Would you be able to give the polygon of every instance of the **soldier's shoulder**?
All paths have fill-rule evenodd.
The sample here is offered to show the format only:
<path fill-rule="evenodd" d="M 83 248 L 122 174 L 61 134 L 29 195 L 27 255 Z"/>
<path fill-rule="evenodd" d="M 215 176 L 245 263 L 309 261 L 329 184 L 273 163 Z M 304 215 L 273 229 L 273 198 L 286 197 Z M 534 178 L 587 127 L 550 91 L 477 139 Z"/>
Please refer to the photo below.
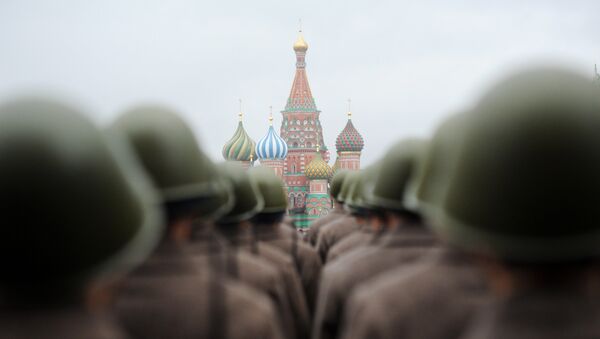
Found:
<path fill-rule="evenodd" d="M 232 282 L 226 285 L 226 319 L 231 325 L 227 325 L 228 335 L 229 338 L 271 338 L 280 336 L 280 330 L 273 321 L 276 317 L 272 302 L 263 294 L 249 287 L 239 283 Z"/>
<path fill-rule="evenodd" d="M 368 258 L 372 258 L 376 253 L 376 249 L 372 247 L 363 247 L 349 253 L 326 265 L 323 271 L 322 279 L 334 281 L 341 283 L 353 274 L 353 270 L 355 270 L 357 263 L 362 263 Z"/>
<path fill-rule="evenodd" d="M 330 262 L 341 257 L 341 256 L 352 252 L 355 250 L 362 248 L 362 246 L 367 244 L 372 240 L 373 234 L 362 232 L 357 232 L 344 238 L 334 245 L 330 250 L 328 254 L 327 262 Z"/>
<path fill-rule="evenodd" d="M 273 263 L 280 265 L 292 265 L 293 261 L 289 253 L 276 246 L 275 245 L 263 242 L 260 242 L 256 245 L 260 254 Z"/>
<path fill-rule="evenodd" d="M 265 259 L 251 254 L 244 251 L 240 251 L 236 254 L 238 262 L 240 273 L 246 275 L 251 275 L 253 276 L 262 283 L 271 285 L 279 279 L 279 273 L 276 267 L 271 263 Z"/>

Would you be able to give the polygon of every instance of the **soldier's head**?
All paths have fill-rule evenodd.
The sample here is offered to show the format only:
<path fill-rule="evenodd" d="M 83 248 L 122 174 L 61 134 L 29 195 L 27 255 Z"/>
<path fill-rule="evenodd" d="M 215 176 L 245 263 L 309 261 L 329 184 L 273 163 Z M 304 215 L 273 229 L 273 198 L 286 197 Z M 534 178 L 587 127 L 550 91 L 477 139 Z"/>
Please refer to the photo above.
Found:
<path fill-rule="evenodd" d="M 286 212 L 287 206 L 287 202 L 286 195 L 284 191 L 284 182 L 275 173 L 272 169 L 262 166 L 258 167 L 254 167 L 248 171 L 252 181 L 256 183 L 258 190 L 264 201 L 263 207 L 259 212 L 252 220 L 254 225 L 258 227 L 265 226 L 271 226 L 278 225 L 282 222 Z"/>
<path fill-rule="evenodd" d="M 507 263 L 530 267 L 556 267 L 597 258 L 600 253 L 600 222 L 597 205 L 600 194 L 600 133 L 600 97 L 585 77 L 560 69 L 539 69 L 522 72 L 502 81 L 484 96 L 461 126 L 462 135 L 455 154 L 457 158 L 448 175 L 449 180 L 433 225 L 448 242 L 460 248 Z"/>
<path fill-rule="evenodd" d="M 160 106 L 146 105 L 136 107 L 125 112 L 112 124 L 110 131 L 118 138 L 130 145 L 160 193 L 169 221 L 168 237 L 178 240 L 187 240 L 191 231 L 193 219 L 210 219 L 225 213 L 232 203 L 227 183 L 219 175 L 213 163 L 201 150 L 193 132 L 177 113 L 170 109 Z"/>
<path fill-rule="evenodd" d="M 330 187 L 330 195 L 334 202 L 334 203 L 338 205 L 338 207 L 341 207 L 343 203 L 339 200 L 340 196 L 340 193 L 342 189 L 343 183 L 345 179 L 348 172 L 347 170 L 339 170 L 337 171 L 336 171 L 331 180 Z"/>
<path fill-rule="evenodd" d="M 464 120 L 468 119 L 469 114 L 466 111 L 461 113 L 452 115 L 446 119 L 437 127 L 431 140 L 427 145 L 419 158 L 414 183 L 409 189 L 406 196 L 407 204 L 413 208 L 418 208 L 426 219 L 434 218 L 435 207 L 439 206 L 447 186 L 450 169 L 456 162 L 457 158 L 456 153 L 461 136 L 462 138 L 461 127 Z"/>
<path fill-rule="evenodd" d="M 336 180 L 339 185 L 340 183 L 339 190 L 336 188 L 339 192 L 336 196 L 335 201 L 341 209 L 345 203 L 345 202 L 349 195 L 350 189 L 352 186 L 357 175 L 356 171 L 343 171 L 339 173 L 340 177 Z M 334 181 L 336 178 L 334 175 Z"/>
<path fill-rule="evenodd" d="M 415 175 L 417 171 L 417 162 L 427 143 L 423 140 L 409 139 L 397 143 L 391 147 L 384 156 L 372 185 L 366 192 L 365 202 L 377 212 L 376 214 L 383 218 L 387 229 L 391 229 L 403 226 L 417 226 L 421 224 L 421 219 L 419 211 L 408 204 L 406 196 L 415 179 Z"/>
<path fill-rule="evenodd" d="M 4 301 L 33 304 L 82 302 L 90 283 L 109 280 L 143 260 L 156 244 L 163 225 L 158 196 L 128 150 L 109 138 L 85 116 L 70 106 L 50 100 L 29 98 L 13 101 L 0 106 L 0 199 L 4 227 L 0 227 L 0 261 L 2 268 L 0 275 L 0 286 Z"/>
<path fill-rule="evenodd" d="M 368 194 L 370 194 L 373 188 L 375 180 L 377 176 L 379 168 L 379 162 L 355 173 L 356 177 L 351 184 L 344 207 L 356 220 L 359 225 L 367 225 L 378 220 L 371 220 L 378 215 L 373 207 L 368 204 Z"/>
<path fill-rule="evenodd" d="M 263 210 L 264 204 L 263 198 L 255 181 L 253 181 L 247 171 L 237 164 L 229 162 L 218 164 L 218 169 L 230 183 L 234 197 L 234 203 L 232 208 L 226 213 L 220 216 L 216 221 L 218 230 L 224 235 L 228 237 L 234 237 L 238 236 L 238 232 L 251 227 L 251 219 L 261 211 Z"/>

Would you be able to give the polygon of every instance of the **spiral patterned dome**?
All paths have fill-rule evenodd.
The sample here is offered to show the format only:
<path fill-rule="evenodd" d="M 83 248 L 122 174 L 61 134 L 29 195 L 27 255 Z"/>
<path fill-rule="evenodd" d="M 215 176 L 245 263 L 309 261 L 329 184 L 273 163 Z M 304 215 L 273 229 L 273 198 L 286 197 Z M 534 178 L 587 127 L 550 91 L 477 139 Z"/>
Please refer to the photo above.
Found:
<path fill-rule="evenodd" d="M 363 138 L 353 125 L 350 117 L 345 127 L 342 131 L 338 136 L 336 140 L 336 146 L 337 152 L 360 152 L 364 147 L 364 140 Z"/>
<path fill-rule="evenodd" d="M 312 180 L 315 179 L 329 179 L 332 174 L 332 170 L 330 166 L 324 161 L 319 150 L 317 152 L 312 160 L 305 169 L 304 173 L 306 177 Z"/>
<path fill-rule="evenodd" d="M 257 144 L 255 151 L 259 159 L 274 160 L 279 160 L 283 159 L 287 156 L 288 150 L 287 144 L 275 131 L 271 124 L 267 133 Z"/>
<path fill-rule="evenodd" d="M 242 121 L 240 121 L 236 130 L 233 136 L 224 146 L 222 152 L 223 156 L 226 160 L 235 161 L 246 161 L 255 160 L 256 158 L 255 148 L 256 144 L 248 135 L 244 129 Z"/>

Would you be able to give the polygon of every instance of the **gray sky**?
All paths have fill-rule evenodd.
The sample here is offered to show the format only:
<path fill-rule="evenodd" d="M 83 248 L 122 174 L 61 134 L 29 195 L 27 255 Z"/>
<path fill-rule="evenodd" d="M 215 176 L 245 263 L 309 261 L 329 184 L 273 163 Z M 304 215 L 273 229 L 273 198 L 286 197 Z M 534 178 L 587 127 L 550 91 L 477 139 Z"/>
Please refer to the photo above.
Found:
<path fill-rule="evenodd" d="M 374 161 L 397 139 L 413 136 L 427 136 L 443 117 L 471 104 L 489 84 L 512 70 L 536 63 L 564 64 L 592 76 L 594 62 L 600 63 L 600 1 L 539 1 L 533 0 L 473 1 L 260 1 L 107 0 L 97 1 L 63 0 L 34 1 L 26 0 L 1 0 L 0 5 L 0 100 L 31 91 L 57 94 L 81 105 L 100 123 L 107 124 L 122 110 L 137 103 L 151 101 L 169 105 L 181 111 L 196 131 L 206 151 L 215 159 L 221 159 L 220 149 L 233 133 L 237 124 L 238 98 L 244 99 L 245 127 L 255 142 L 266 133 L 269 105 L 278 113 L 284 107 L 294 75 L 295 61 L 292 45 L 297 35 L 298 19 L 302 18 L 305 39 L 308 43 L 307 70 L 311 88 L 321 115 L 327 145 L 334 151 L 335 138 L 346 122 L 346 99 L 352 98 L 353 121 L 367 142 L 362 156 L 366 164 Z M 281 114 L 274 115 L 276 126 L 280 126 Z"/>

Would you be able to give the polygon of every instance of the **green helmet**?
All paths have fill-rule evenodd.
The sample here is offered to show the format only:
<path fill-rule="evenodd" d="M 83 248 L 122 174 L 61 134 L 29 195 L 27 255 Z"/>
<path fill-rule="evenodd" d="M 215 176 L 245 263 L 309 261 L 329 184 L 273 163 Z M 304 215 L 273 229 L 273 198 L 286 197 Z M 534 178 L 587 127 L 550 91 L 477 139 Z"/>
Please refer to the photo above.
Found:
<path fill-rule="evenodd" d="M 163 225 L 159 201 L 143 171 L 137 167 L 132 154 L 119 143 L 115 143 L 81 113 L 68 106 L 52 101 L 32 98 L 14 101 L 0 106 L 0 202 L 3 224 L 0 228 L 0 261 L 1 265 L 0 286 L 18 289 L 35 284 L 35 288 L 66 291 L 77 289 L 89 280 L 103 274 L 112 275 L 128 269 L 145 258 L 157 243 Z"/>
<path fill-rule="evenodd" d="M 469 250 L 485 252 L 508 260 L 530 262 L 575 260 L 600 254 L 600 211 L 597 206 L 600 192 L 600 99 L 587 78 L 562 70 L 541 69 L 524 72 L 502 82 L 481 100 L 462 127 L 462 139 L 455 154 L 458 158 L 449 175 L 448 185 L 437 220 L 433 224 L 449 242 Z"/>
<path fill-rule="evenodd" d="M 223 178 L 219 175 L 212 161 L 202 152 L 192 131 L 178 114 L 166 108 L 158 106 L 140 106 L 124 113 L 112 124 L 112 129 L 124 137 L 131 145 L 143 165 L 162 194 L 164 202 L 176 202 L 195 199 L 203 200 L 196 211 L 201 216 L 212 216 L 225 213 L 234 202 L 223 199 L 229 195 L 226 191 L 230 189 Z"/>
<path fill-rule="evenodd" d="M 359 171 L 357 179 L 354 182 L 350 189 L 349 196 L 345 205 L 351 213 L 363 213 L 373 207 L 367 203 L 367 202 L 374 187 L 374 184 L 377 177 L 380 166 L 379 162 Z"/>
<path fill-rule="evenodd" d="M 412 185 L 408 189 L 406 197 L 405 196 L 407 205 L 414 209 L 418 209 L 427 216 L 436 209 L 431 206 L 439 206 L 448 181 L 448 175 L 450 168 L 457 158 L 454 154 L 461 136 L 460 129 L 463 119 L 464 121 L 468 116 L 467 112 L 453 115 L 444 121 L 436 130 L 432 139 L 420 156 L 417 165 L 418 170 Z"/>
<path fill-rule="evenodd" d="M 415 212 L 415 210 L 406 204 L 405 195 L 415 178 L 417 170 L 417 162 L 424 150 L 427 144 L 425 141 L 416 139 L 409 139 L 397 143 L 390 148 L 381 162 L 380 168 L 372 190 L 366 199 L 366 203 L 374 207 L 392 210 L 403 211 L 407 210 Z"/>
<path fill-rule="evenodd" d="M 336 171 L 331 181 L 330 188 L 330 195 L 336 200 L 337 200 L 343 184 L 343 182 L 346 176 L 349 171 L 347 170 L 340 170 Z"/>
<path fill-rule="evenodd" d="M 277 176 L 273 170 L 267 167 L 262 166 L 250 168 L 249 172 L 251 179 L 256 183 L 264 202 L 264 206 L 260 212 L 261 213 L 284 213 L 287 208 L 287 202 L 286 195 L 283 189 L 284 184 L 282 180 Z"/>
<path fill-rule="evenodd" d="M 232 186 L 235 200 L 233 207 L 229 212 L 217 219 L 217 222 L 222 224 L 235 223 L 251 219 L 251 218 L 262 210 L 264 206 L 264 202 L 256 183 L 251 178 L 249 174 L 238 164 L 230 162 L 226 162 L 218 165 L 218 169 L 230 182 Z"/>
<path fill-rule="evenodd" d="M 345 203 L 346 199 L 347 199 L 354 181 L 358 175 L 359 174 L 355 171 L 348 171 L 344 176 L 340 191 L 338 195 L 336 200 L 341 203 Z"/>

